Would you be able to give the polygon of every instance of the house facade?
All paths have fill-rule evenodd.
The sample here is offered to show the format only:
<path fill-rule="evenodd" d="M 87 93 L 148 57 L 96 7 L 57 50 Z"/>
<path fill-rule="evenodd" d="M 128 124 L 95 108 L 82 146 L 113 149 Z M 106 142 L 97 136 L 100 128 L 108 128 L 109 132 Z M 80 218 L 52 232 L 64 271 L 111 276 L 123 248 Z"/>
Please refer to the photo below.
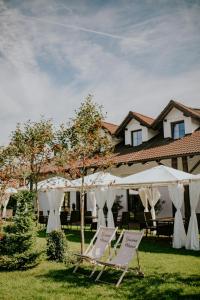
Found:
<path fill-rule="evenodd" d="M 113 158 L 113 165 L 108 171 L 117 176 L 127 176 L 153 167 L 159 165 L 163 165 L 194 174 L 200 174 L 200 108 L 192 108 L 174 100 L 171 100 L 155 119 L 140 113 L 130 111 L 125 117 L 123 121 L 118 125 L 106 122 L 102 122 L 102 134 L 107 134 L 115 147 Z M 134 212 L 142 209 L 141 202 L 138 196 L 134 192 L 125 190 L 118 190 L 117 193 L 124 210 L 129 210 Z M 158 208 L 158 214 L 161 216 L 169 216 L 173 215 L 174 211 L 172 203 L 169 199 L 167 188 L 160 188 L 161 198 Z M 185 189 L 185 199 L 182 211 L 186 217 L 190 215 L 189 192 L 188 186 Z M 70 205 L 75 204 L 78 208 L 79 197 L 76 193 L 72 192 L 70 196 Z M 200 203 L 197 210 L 200 214 Z"/>
<path fill-rule="evenodd" d="M 151 118 L 135 112 L 130 112 L 118 127 L 115 133 L 116 137 L 120 139 L 120 143 L 116 147 L 114 157 L 114 165 L 110 171 L 117 176 L 127 176 L 161 164 L 194 174 L 200 174 L 200 109 L 188 107 L 178 102 L 171 100 L 155 120 Z M 173 207 L 169 198 L 167 188 L 160 188 L 161 196 L 162 208 L 159 212 L 160 215 L 173 215 Z M 189 193 L 187 186 L 185 192 L 185 204 L 183 208 L 183 213 L 186 217 L 190 214 Z M 134 199 L 137 196 L 124 195 L 124 203 L 128 203 L 126 209 L 130 210 L 134 209 Z M 200 204 L 198 210 L 200 213 Z"/>

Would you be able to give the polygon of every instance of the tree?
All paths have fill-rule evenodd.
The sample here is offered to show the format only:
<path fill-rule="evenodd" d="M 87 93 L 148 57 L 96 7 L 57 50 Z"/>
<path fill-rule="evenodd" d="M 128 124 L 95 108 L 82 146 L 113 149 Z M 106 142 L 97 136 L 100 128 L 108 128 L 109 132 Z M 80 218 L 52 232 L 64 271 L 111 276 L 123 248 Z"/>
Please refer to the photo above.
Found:
<path fill-rule="evenodd" d="M 30 183 L 30 190 L 33 190 L 33 184 L 35 184 L 37 189 L 37 185 L 41 169 L 53 156 L 54 136 L 53 126 L 51 120 L 46 120 L 42 119 L 37 122 L 31 122 L 30 120 L 23 124 L 17 124 L 16 130 L 11 133 L 11 140 L 8 149 L 10 156 L 15 158 L 13 161 L 15 166 L 15 170 L 22 179 L 28 178 Z"/>
<path fill-rule="evenodd" d="M 15 170 L 14 165 L 14 158 L 11 154 L 8 148 L 9 147 L 0 147 L 0 213 L 1 211 L 2 205 L 4 205 L 5 201 L 8 196 L 8 194 L 6 194 L 6 189 L 10 186 L 15 187 L 18 183 L 16 179 L 14 179 Z M 0 219 L 1 217 L 1 212 L 0 214 Z"/>
<path fill-rule="evenodd" d="M 16 214 L 14 218 L 14 223 L 3 227 L 3 232 L 0 237 L 1 240 L 0 245 L 0 254 L 1 252 L 0 261 L 0 270 L 9 270 L 24 269 L 29 268 L 34 266 L 38 263 L 38 259 L 40 254 L 35 250 L 35 225 L 33 203 L 35 197 L 34 193 L 27 191 L 22 191 L 15 195 L 17 202 L 17 207 Z"/>
<path fill-rule="evenodd" d="M 107 167 L 111 160 L 111 155 L 113 147 L 111 142 L 107 135 L 103 132 L 101 124 L 105 117 L 102 111 L 102 107 L 95 103 L 92 96 L 88 95 L 77 111 L 75 111 L 75 116 L 71 120 L 67 128 L 63 124 L 57 134 L 58 143 L 60 147 L 57 154 L 57 159 L 62 163 L 67 161 L 71 176 L 75 175 L 82 178 L 82 186 L 80 195 L 81 219 L 81 254 L 84 250 L 84 197 L 85 193 L 84 180 L 84 176 L 87 175 L 88 171 L 92 172 L 97 168 L 99 169 Z"/>

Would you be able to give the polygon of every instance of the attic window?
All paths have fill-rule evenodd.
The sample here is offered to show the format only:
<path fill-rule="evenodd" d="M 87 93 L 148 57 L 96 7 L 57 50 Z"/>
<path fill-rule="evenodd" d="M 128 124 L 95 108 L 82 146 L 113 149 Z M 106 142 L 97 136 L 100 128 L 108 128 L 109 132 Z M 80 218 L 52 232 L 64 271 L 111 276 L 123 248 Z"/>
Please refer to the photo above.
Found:
<path fill-rule="evenodd" d="M 178 139 L 183 137 L 184 135 L 185 137 L 185 126 L 184 121 L 179 121 L 181 122 L 175 122 L 171 124 L 172 128 L 172 136 L 174 139 Z"/>
<path fill-rule="evenodd" d="M 131 131 L 131 142 L 132 146 L 137 146 L 141 144 L 142 144 L 142 130 L 134 130 L 136 131 Z"/>

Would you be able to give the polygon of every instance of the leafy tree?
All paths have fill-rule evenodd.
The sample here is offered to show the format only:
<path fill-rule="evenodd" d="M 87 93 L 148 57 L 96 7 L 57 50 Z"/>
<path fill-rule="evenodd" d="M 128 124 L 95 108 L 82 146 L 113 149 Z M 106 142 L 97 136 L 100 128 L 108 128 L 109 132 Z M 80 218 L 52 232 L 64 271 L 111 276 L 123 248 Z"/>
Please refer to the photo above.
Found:
<path fill-rule="evenodd" d="M 17 202 L 17 207 L 16 214 L 14 218 L 14 224 L 8 225 L 3 228 L 3 233 L 1 233 L 0 252 L 0 270 L 7 270 L 24 269 L 32 267 L 36 265 L 39 257 L 39 253 L 35 249 L 35 227 L 34 216 L 33 203 L 35 196 L 34 194 L 28 191 L 22 191 L 15 195 Z"/>
<path fill-rule="evenodd" d="M 93 172 L 97 169 L 106 168 L 111 161 L 112 145 L 110 140 L 106 134 L 102 131 L 102 121 L 104 120 L 105 116 L 102 111 L 102 107 L 95 103 L 92 96 L 88 95 L 77 111 L 75 111 L 75 115 L 67 127 L 66 128 L 63 124 L 57 134 L 58 143 L 60 148 L 58 150 L 57 157 L 58 161 L 62 164 L 67 161 L 71 176 L 78 176 L 82 178 L 82 184 L 80 201 L 81 213 L 81 254 L 84 250 L 84 196 L 86 191 L 84 185 L 84 176 L 88 174 L 88 171 Z"/>
<path fill-rule="evenodd" d="M 2 204 L 4 204 L 4 202 L 8 195 L 5 194 L 6 189 L 10 186 L 14 187 L 15 186 L 17 185 L 17 181 L 15 180 L 14 179 L 15 170 L 13 160 L 14 162 L 14 157 L 10 155 L 10 151 L 9 151 L 8 147 L 0 147 L 0 212 L 1 212 Z M 1 217 L 1 213 L 0 214 L 0 219 Z"/>
<path fill-rule="evenodd" d="M 17 124 L 16 130 L 12 132 L 11 136 L 11 140 L 9 145 L 8 150 L 10 154 L 10 158 L 13 157 L 12 161 L 15 167 L 15 170 L 18 175 L 22 177 L 22 179 L 29 178 L 30 186 L 30 190 L 33 190 L 33 184 L 35 183 L 37 190 L 37 185 L 41 169 L 53 156 L 54 136 L 52 121 L 42 119 L 37 122 L 31 122 L 30 120 L 23 124 Z"/>

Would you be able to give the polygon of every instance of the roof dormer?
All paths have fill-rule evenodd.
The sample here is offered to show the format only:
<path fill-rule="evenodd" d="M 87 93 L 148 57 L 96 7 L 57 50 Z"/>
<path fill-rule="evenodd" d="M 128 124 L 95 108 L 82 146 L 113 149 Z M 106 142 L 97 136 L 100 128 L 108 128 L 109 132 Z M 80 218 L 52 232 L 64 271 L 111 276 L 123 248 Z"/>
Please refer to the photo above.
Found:
<path fill-rule="evenodd" d="M 157 131 L 152 129 L 151 125 L 154 121 L 155 120 L 147 116 L 134 112 L 130 111 L 129 113 L 123 121 L 116 131 L 116 135 L 119 136 L 124 136 L 124 139 L 125 145 L 130 145 L 134 147 L 139 145 L 151 139 L 151 138 L 157 134 Z"/>
<path fill-rule="evenodd" d="M 196 130 L 200 125 L 200 110 L 188 107 L 173 100 L 172 99 L 169 103 L 157 118 L 152 125 L 153 128 L 159 128 L 163 127 L 163 132 L 164 138 L 172 138 L 176 139 L 181 138 L 187 134 L 190 134 Z"/>

